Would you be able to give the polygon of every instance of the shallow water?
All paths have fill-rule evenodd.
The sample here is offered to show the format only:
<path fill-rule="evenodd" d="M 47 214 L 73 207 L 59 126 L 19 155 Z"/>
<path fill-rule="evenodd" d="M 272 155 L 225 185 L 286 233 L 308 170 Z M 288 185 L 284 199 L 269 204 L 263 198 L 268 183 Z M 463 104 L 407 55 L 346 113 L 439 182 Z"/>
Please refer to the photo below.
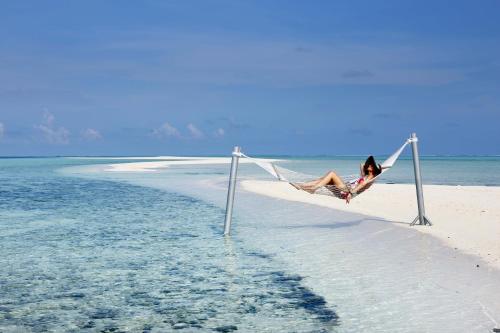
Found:
<path fill-rule="evenodd" d="M 190 331 L 349 332 L 369 331 L 374 332 L 490 332 L 500 319 L 499 272 L 489 269 L 476 258 L 464 255 L 413 229 L 359 215 L 341 213 L 328 209 L 262 197 L 238 190 L 232 238 L 221 238 L 228 166 L 192 166 L 174 167 L 154 173 L 108 173 L 99 166 L 86 167 L 78 165 L 97 161 L 78 161 L 66 159 L 41 159 L 18 161 L 0 161 L 0 244 L 2 252 L 0 278 L 0 331 L 14 331 L 20 328 L 29 331 Z M 249 177 L 259 175 L 260 170 L 243 165 L 239 175 Z M 322 166 L 308 165 L 312 169 Z"/>
<path fill-rule="evenodd" d="M 50 331 L 167 331 L 174 330 L 231 332 L 236 329 L 258 331 L 279 327 L 287 331 L 328 331 L 337 324 L 337 316 L 321 297 L 302 285 L 300 277 L 284 270 L 283 266 L 255 248 L 249 247 L 236 237 L 225 241 L 220 236 L 220 224 L 224 211 L 214 205 L 186 196 L 124 183 L 63 176 L 53 169 L 65 164 L 59 160 L 4 161 L 0 177 L 0 241 L 1 247 L 0 270 L 0 331 L 13 331 L 20 329 L 37 332 Z"/>

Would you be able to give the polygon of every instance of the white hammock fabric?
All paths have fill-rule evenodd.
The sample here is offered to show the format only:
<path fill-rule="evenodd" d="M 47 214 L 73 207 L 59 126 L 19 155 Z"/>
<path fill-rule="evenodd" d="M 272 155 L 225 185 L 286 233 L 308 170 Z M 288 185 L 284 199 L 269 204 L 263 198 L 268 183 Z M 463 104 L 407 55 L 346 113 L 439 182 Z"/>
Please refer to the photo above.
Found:
<path fill-rule="evenodd" d="M 303 182 L 312 178 L 317 178 L 319 177 L 297 172 L 278 166 L 273 163 L 263 159 L 252 158 L 240 152 L 238 155 L 246 158 L 258 165 L 278 180 L 288 182 Z M 318 194 L 334 196 L 343 199 L 345 199 L 351 188 L 351 186 L 354 186 L 356 180 L 360 178 L 360 175 L 355 174 L 340 177 L 347 186 L 343 188 L 340 188 L 334 185 L 327 185 L 316 190 L 313 194 Z M 370 188 L 373 184 L 382 174 L 390 169 L 395 163 L 407 145 L 412 142 L 412 139 L 407 139 L 405 143 L 383 162 L 380 164 L 382 168 L 381 173 L 367 182 L 365 186 L 359 191 L 351 195 L 353 197 L 358 195 Z"/>

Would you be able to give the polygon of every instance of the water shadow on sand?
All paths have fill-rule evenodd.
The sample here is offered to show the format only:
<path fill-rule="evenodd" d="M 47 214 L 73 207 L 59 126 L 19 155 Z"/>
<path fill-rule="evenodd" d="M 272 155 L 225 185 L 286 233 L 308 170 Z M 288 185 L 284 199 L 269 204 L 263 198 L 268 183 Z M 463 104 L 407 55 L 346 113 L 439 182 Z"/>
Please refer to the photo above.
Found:
<path fill-rule="evenodd" d="M 394 224 L 399 224 L 403 225 L 410 226 L 410 223 L 406 222 L 396 221 L 392 221 L 383 219 L 375 218 L 365 218 L 367 219 L 362 219 L 345 222 L 337 222 L 326 224 L 314 224 L 292 225 L 288 225 L 280 226 L 279 228 L 291 229 L 310 228 L 314 228 L 335 229 L 344 228 L 357 226 L 363 223 L 373 221 Z"/>

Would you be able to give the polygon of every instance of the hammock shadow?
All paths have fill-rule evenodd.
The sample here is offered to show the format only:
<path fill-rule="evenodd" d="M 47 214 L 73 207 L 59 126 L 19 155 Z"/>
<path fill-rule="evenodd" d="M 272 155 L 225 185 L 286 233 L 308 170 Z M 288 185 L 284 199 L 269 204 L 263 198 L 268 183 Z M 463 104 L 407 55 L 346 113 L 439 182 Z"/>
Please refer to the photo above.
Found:
<path fill-rule="evenodd" d="M 380 222 L 393 224 L 397 224 L 410 225 L 410 222 L 399 221 L 386 219 L 380 218 L 370 217 L 363 220 L 370 221 L 375 221 Z"/>
<path fill-rule="evenodd" d="M 367 218 L 345 222 L 336 222 L 328 224 L 316 224 L 294 225 L 282 226 L 282 228 L 291 229 L 312 228 L 335 229 L 345 228 L 349 227 L 353 227 L 361 224 L 367 222 L 374 221 L 393 224 L 398 224 L 411 225 L 407 222 L 396 221 L 392 221 L 379 218 Z"/>
<path fill-rule="evenodd" d="M 328 224 L 314 224 L 300 225 L 296 225 L 282 226 L 282 228 L 291 229 L 313 228 L 334 229 L 344 228 L 348 227 L 352 227 L 360 224 L 366 221 L 362 219 L 358 220 L 346 222 L 340 222 Z"/>

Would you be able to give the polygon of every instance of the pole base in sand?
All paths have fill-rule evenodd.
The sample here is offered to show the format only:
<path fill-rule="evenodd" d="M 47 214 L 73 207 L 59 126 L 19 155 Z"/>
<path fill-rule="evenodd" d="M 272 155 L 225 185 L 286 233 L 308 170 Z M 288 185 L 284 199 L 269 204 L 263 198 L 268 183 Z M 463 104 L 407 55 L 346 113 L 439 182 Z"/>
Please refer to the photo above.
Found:
<path fill-rule="evenodd" d="M 417 216 L 412 222 L 410 225 L 411 226 L 413 226 L 417 224 L 420 225 L 422 225 L 422 223 L 420 221 L 420 216 Z M 423 217 L 424 223 L 423 225 L 426 225 L 432 226 L 432 224 L 430 220 L 424 215 Z"/>

